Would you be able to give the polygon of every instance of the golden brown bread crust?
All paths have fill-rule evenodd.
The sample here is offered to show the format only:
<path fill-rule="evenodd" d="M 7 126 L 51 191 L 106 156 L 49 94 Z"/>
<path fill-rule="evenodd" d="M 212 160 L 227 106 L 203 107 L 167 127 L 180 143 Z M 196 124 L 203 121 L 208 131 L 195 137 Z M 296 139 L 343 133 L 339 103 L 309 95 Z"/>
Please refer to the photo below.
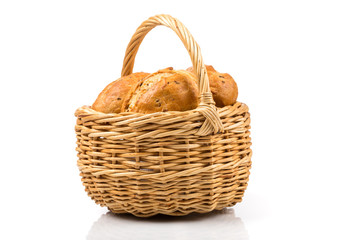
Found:
<path fill-rule="evenodd" d="M 235 103 L 237 99 L 238 95 L 238 90 L 236 82 L 234 80 L 229 74 L 225 73 L 220 73 L 215 70 L 211 65 L 205 65 L 208 73 L 209 80 L 211 92 L 212 92 L 214 101 L 215 101 L 217 107 L 223 107 L 227 105 L 231 105 Z M 186 70 L 192 72 L 193 72 L 193 67 L 191 67 Z"/>
<path fill-rule="evenodd" d="M 122 112 L 122 107 L 126 101 L 128 93 L 132 88 L 136 84 L 149 75 L 149 73 L 140 72 L 136 73 L 133 73 L 127 76 L 122 77 L 114 81 L 105 87 L 103 91 L 99 95 L 95 102 L 93 103 L 92 108 L 97 111 L 105 113 L 118 113 Z"/>
<path fill-rule="evenodd" d="M 129 98 L 128 105 L 122 108 L 129 112 L 150 113 L 156 112 L 177 111 L 184 111 L 194 109 L 199 105 L 199 95 L 195 75 L 185 70 L 174 70 L 171 68 L 167 68 L 152 74 L 147 77 L 139 84 L 132 90 L 133 92 Z"/>
<path fill-rule="evenodd" d="M 193 68 L 191 67 L 186 70 L 174 70 L 171 68 L 164 69 L 152 74 L 142 72 L 136 73 L 120 78 L 106 86 L 104 90 L 100 93 L 98 97 L 92 106 L 94 110 L 106 113 L 132 112 L 147 113 L 171 111 L 184 111 L 194 109 L 199 105 L 199 95 L 196 77 L 192 72 Z M 237 85 L 233 78 L 228 73 L 219 73 L 211 65 L 206 65 L 212 94 L 217 107 L 222 107 L 235 103 L 238 95 Z"/>

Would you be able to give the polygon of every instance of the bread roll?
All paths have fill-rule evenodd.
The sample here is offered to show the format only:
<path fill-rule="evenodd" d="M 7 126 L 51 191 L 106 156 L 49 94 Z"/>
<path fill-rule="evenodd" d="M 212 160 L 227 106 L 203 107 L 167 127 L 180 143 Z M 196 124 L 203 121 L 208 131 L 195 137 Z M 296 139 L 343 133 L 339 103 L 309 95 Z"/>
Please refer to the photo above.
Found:
<path fill-rule="evenodd" d="M 184 111 L 194 109 L 199 105 L 199 95 L 195 75 L 185 70 L 173 70 L 173 68 L 166 68 L 168 69 L 163 69 L 144 78 L 134 89 L 133 93 L 129 94 L 128 99 L 128 105 L 123 107 L 124 110 L 129 112 L 150 113 L 156 112 L 177 111 Z"/>
<path fill-rule="evenodd" d="M 238 94 L 238 90 L 236 82 L 234 80 L 229 74 L 225 73 L 220 73 L 215 70 L 211 65 L 205 65 L 206 67 L 209 79 L 210 87 L 213 97 L 217 107 L 223 107 L 227 105 L 231 105 L 235 103 L 237 99 Z M 193 67 L 191 67 L 186 70 L 192 72 L 193 72 Z"/>
<path fill-rule="evenodd" d="M 139 82 L 144 78 L 149 75 L 149 73 L 140 72 L 134 73 L 120 78 L 107 85 L 99 95 L 95 102 L 93 103 L 92 108 L 97 111 L 105 113 L 118 113 L 123 112 L 122 107 L 127 98 L 129 92 L 132 88 L 135 85 Z"/>
<path fill-rule="evenodd" d="M 162 69 L 155 73 L 151 74 L 142 72 L 134 73 L 119 79 L 109 84 L 100 94 L 92 106 L 94 110 L 106 113 L 135 112 L 148 114 L 146 113 L 173 111 L 184 111 L 194 109 L 199 105 L 199 93 L 196 76 L 192 72 L 194 68 L 191 67 L 186 70 L 173 70 L 173 68 Z M 219 73 L 211 65 L 206 65 L 212 94 L 217 107 L 222 107 L 235 103 L 238 95 L 237 85 L 233 78 L 228 73 Z"/>

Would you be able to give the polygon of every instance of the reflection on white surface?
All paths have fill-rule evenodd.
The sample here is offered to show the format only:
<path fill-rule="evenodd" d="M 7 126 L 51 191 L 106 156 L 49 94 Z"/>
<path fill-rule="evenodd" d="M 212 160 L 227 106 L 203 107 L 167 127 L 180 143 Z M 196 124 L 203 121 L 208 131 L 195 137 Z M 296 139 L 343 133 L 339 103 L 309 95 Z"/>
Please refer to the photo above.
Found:
<path fill-rule="evenodd" d="M 89 240 L 126 239 L 156 239 L 160 240 L 165 239 L 178 240 L 197 239 L 210 239 L 225 240 L 229 239 L 244 240 L 249 239 L 245 226 L 241 219 L 235 216 L 234 210 L 230 208 L 205 214 L 192 214 L 182 217 L 176 217 L 160 215 L 149 218 L 139 218 L 125 214 L 117 215 L 110 212 L 102 215 L 93 225 L 89 231 L 87 238 Z"/>

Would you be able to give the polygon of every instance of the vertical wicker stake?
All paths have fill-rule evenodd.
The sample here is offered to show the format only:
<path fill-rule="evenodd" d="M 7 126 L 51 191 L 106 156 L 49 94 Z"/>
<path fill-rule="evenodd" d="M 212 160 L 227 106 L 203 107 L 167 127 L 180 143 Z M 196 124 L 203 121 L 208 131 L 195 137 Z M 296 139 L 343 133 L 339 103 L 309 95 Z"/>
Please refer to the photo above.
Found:
<path fill-rule="evenodd" d="M 173 111 L 148 114 L 134 113 L 105 114 L 94 110 L 86 105 L 76 110 L 75 115 L 78 119 L 75 129 L 77 136 L 78 165 L 86 191 L 95 202 L 110 209 L 113 213 L 130 213 L 137 216 L 146 217 L 158 214 L 163 214 L 180 216 L 195 212 L 202 213 L 231 206 L 241 201 L 247 185 L 251 163 L 250 116 L 246 104 L 237 102 L 233 105 L 220 108 L 215 107 L 209 85 L 209 81 L 198 44 L 194 40 L 192 36 L 182 23 L 169 15 L 157 15 L 143 22 L 132 37 L 126 51 L 122 71 L 122 77 L 132 73 L 135 57 L 141 43 L 147 33 L 156 26 L 163 25 L 172 29 L 179 37 L 188 51 L 197 76 L 201 100 L 198 109 L 181 112 Z M 96 164 L 91 163 L 96 156 Z"/>

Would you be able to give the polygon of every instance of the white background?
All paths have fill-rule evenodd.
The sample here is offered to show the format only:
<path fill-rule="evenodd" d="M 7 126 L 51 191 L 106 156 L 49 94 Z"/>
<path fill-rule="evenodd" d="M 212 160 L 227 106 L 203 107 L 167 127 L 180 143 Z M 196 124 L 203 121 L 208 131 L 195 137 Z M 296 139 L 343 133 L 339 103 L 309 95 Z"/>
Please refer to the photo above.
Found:
<path fill-rule="evenodd" d="M 360 107 L 360 6 L 358 1 L 322 1 L 318 0 L 286 1 L 181 1 L 0 1 L 0 124 L 1 128 L 0 181 L 0 239 L 252 239 L 360 239 L 359 227 L 360 223 Z M 239 89 L 238 101 L 244 102 L 249 106 L 252 119 L 253 163 L 249 185 L 242 203 L 221 212 L 181 218 L 159 217 L 145 219 L 107 214 L 107 210 L 94 204 L 84 191 L 76 164 L 74 114 L 77 107 L 92 104 L 99 92 L 109 83 L 119 77 L 126 46 L 136 28 L 148 17 L 161 13 L 170 14 L 179 19 L 187 26 L 201 47 L 205 63 L 213 65 L 218 71 L 230 73 L 237 82 Z M 136 58 L 135 70 L 152 72 L 170 66 L 180 69 L 188 68 L 191 62 L 181 42 L 169 28 L 157 27 L 145 39 Z"/>

